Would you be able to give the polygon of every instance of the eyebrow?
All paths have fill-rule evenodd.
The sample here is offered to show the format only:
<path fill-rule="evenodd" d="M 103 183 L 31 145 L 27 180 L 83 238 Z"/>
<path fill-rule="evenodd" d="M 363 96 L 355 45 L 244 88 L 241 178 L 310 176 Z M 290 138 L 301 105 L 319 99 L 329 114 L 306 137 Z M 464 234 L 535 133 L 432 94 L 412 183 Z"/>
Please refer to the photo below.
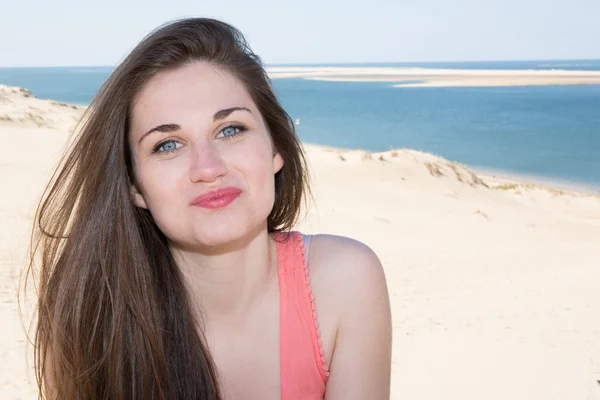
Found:
<path fill-rule="evenodd" d="M 138 145 L 145 138 L 149 135 L 155 132 L 160 132 L 164 133 L 175 132 L 181 130 L 181 126 L 177 124 L 161 124 L 151 129 L 142 135 L 138 142 Z M 223 109 L 216 112 L 213 117 L 213 123 L 226 118 L 232 113 L 236 111 L 245 111 L 252 114 L 251 110 L 245 107 L 232 107 Z"/>

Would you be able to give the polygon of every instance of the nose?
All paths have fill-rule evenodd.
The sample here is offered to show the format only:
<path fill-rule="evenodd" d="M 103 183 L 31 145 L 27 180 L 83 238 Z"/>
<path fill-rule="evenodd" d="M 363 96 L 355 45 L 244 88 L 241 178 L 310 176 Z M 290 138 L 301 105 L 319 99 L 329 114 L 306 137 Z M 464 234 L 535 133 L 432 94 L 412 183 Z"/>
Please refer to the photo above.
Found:
<path fill-rule="evenodd" d="M 194 149 L 189 174 L 191 182 L 213 182 L 227 173 L 226 163 L 218 150 L 212 143 L 209 142 L 205 143 L 198 143 Z"/>

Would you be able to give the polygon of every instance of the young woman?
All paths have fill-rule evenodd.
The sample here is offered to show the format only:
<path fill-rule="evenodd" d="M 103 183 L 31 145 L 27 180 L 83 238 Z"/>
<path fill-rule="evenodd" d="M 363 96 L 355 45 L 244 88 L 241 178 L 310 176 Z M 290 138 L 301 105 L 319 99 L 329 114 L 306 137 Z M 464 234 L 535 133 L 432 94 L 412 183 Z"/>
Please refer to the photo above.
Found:
<path fill-rule="evenodd" d="M 91 103 L 78 134 L 47 191 L 36 218 L 37 247 L 40 257 L 39 313 L 36 337 L 36 371 L 41 394 L 53 399 L 389 399 L 391 352 L 391 319 L 385 277 L 379 260 L 367 246 L 348 238 L 326 235 L 307 236 L 292 230 L 307 190 L 305 159 L 292 122 L 276 98 L 262 64 L 235 28 L 215 20 L 198 18 L 175 21 L 153 32 L 118 66 Z"/>

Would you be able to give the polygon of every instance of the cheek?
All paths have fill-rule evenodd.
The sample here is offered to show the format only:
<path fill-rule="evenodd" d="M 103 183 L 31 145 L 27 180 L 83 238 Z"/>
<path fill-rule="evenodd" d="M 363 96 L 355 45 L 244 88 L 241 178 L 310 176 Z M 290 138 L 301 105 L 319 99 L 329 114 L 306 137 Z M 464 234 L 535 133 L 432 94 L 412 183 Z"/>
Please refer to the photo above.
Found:
<path fill-rule="evenodd" d="M 148 162 L 140 166 L 138 176 L 143 196 L 150 211 L 159 225 L 164 225 L 164 221 L 168 221 L 179 208 L 179 203 L 185 199 L 182 182 L 183 174 L 182 166 L 178 165 L 177 160 Z"/>
<path fill-rule="evenodd" d="M 253 138 L 253 140 L 240 147 L 235 149 L 235 154 L 229 154 L 232 156 L 231 161 L 235 160 L 235 164 L 243 173 L 246 177 L 254 179 L 260 179 L 264 180 L 267 177 L 273 175 L 273 156 L 270 144 L 265 138 Z"/>
<path fill-rule="evenodd" d="M 256 150 L 251 153 L 246 153 L 244 160 L 244 169 L 243 173 L 248 181 L 248 184 L 251 188 L 256 199 L 261 203 L 256 205 L 262 208 L 272 206 L 274 199 L 274 173 L 273 156 L 270 148 L 261 148 L 261 150 Z"/>

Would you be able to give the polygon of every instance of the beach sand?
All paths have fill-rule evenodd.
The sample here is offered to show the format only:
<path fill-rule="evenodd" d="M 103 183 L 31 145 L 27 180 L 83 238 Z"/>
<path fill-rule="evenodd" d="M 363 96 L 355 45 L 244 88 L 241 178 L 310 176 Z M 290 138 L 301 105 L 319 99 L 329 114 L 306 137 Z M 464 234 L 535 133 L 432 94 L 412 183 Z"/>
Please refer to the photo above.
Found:
<path fill-rule="evenodd" d="M 269 75 L 272 79 L 285 78 L 299 78 L 315 80 L 357 82 L 388 82 L 395 83 L 394 87 L 454 87 L 519 86 L 600 84 L 600 71 L 543 70 L 470 70 L 419 68 L 400 68 L 372 67 L 366 68 L 344 67 L 273 67 L 268 69 Z"/>
<path fill-rule="evenodd" d="M 600 319 L 597 314 L 600 307 L 600 196 L 592 195 L 480 174 L 431 154 L 405 149 L 377 153 L 329 148 L 306 144 L 313 181 L 315 201 L 297 228 L 308 233 L 331 233 L 349 236 L 365 242 L 377 252 L 385 268 L 391 300 L 394 328 L 392 399 L 545 399 L 600 399 Z M 31 347 L 27 345 L 19 317 L 16 293 L 19 273 L 25 261 L 34 207 L 59 155 L 65 148 L 69 132 L 84 108 L 36 99 L 24 91 L 0 86 L 0 137 L 5 148 L 0 159 L 0 175 L 3 185 L 0 208 L 0 318 L 3 327 L 0 345 L 0 399 L 35 399 L 35 388 L 31 367 Z M 25 308 L 25 323 L 30 316 L 31 297 Z"/>

